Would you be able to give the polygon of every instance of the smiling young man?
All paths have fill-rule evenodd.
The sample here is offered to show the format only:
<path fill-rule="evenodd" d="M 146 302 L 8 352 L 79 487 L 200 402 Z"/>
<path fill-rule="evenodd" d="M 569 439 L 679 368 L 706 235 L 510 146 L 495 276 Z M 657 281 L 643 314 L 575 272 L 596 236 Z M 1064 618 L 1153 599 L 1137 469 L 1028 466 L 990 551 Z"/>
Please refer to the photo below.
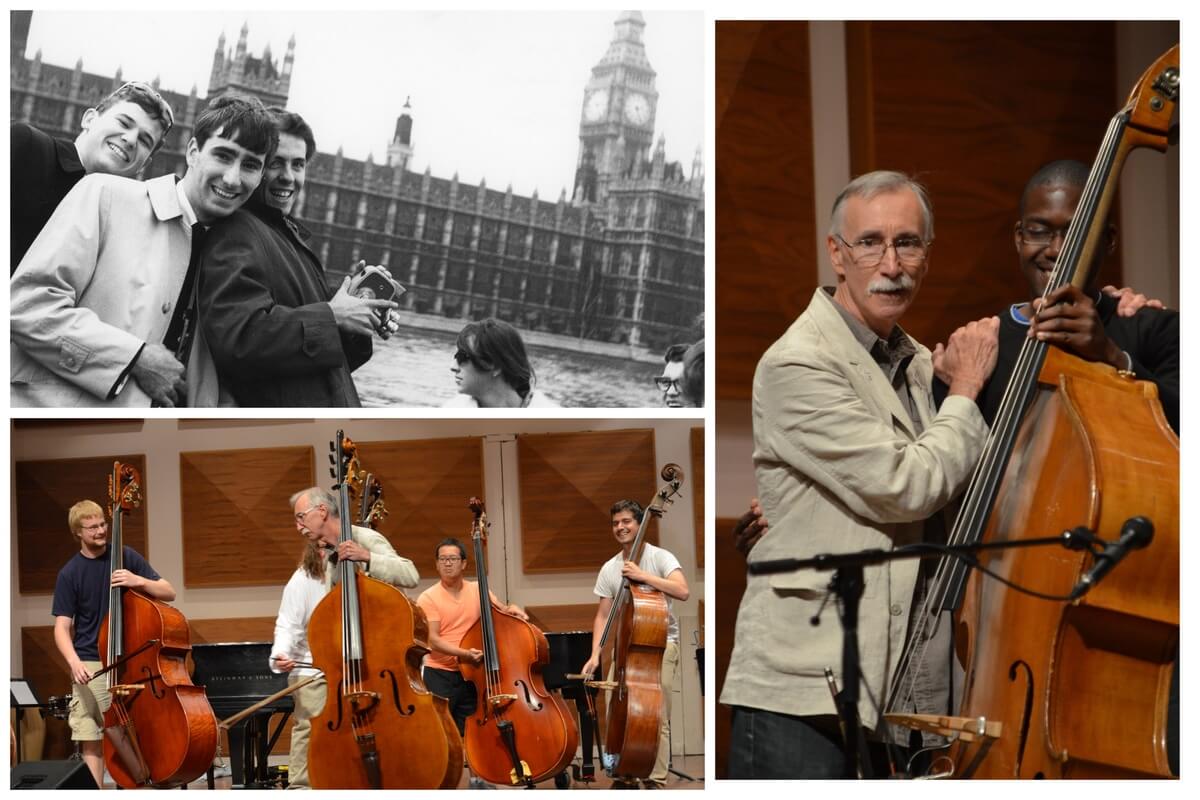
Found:
<path fill-rule="evenodd" d="M 85 110 L 81 122 L 81 131 L 74 140 L 56 139 L 25 123 L 12 123 L 10 127 L 10 205 L 11 209 L 10 274 L 14 272 L 28 249 L 65 195 L 85 174 L 102 173 L 135 178 L 160 146 L 173 124 L 173 111 L 154 88 L 142 82 L 129 82 L 110 94 L 98 106 Z"/>
<path fill-rule="evenodd" d="M 188 352 L 191 291 L 186 280 L 192 249 L 193 232 L 236 210 L 258 186 L 267 154 L 275 148 L 276 132 L 269 115 L 258 99 L 233 96 L 215 98 L 197 119 L 186 155 L 188 170 L 180 182 L 170 175 L 143 182 L 112 175 L 87 175 L 66 195 L 26 254 L 10 283 L 11 356 L 10 388 L 11 406 L 175 406 L 185 401 L 184 365 L 176 355 Z"/>
<path fill-rule="evenodd" d="M 670 755 L 670 702 L 678 677 L 679 647 L 679 627 L 677 619 L 671 610 L 671 599 L 686 601 L 690 595 L 688 583 L 677 558 L 667 550 L 645 542 L 639 562 L 631 562 L 632 548 L 645 513 L 640 504 L 630 500 L 619 500 L 610 508 L 612 535 L 622 549 L 602 565 L 598 573 L 593 592 L 599 599 L 593 626 L 592 654 L 582 669 L 583 674 L 591 676 L 599 665 L 601 639 L 611 608 L 620 591 L 624 577 L 662 592 L 667 598 L 669 621 L 660 677 L 663 695 L 656 762 L 650 774 L 641 780 L 645 788 L 659 789 L 663 787 L 667 778 Z M 637 779 L 618 775 L 613 788 L 636 788 Z"/>
<path fill-rule="evenodd" d="M 1085 292 L 1069 284 L 1041 299 L 1060 256 L 1065 238 L 1088 177 L 1089 167 L 1078 161 L 1062 160 L 1043 165 L 1028 181 L 1020 199 L 1020 218 L 1014 226 L 1014 242 L 1021 271 L 1027 282 L 1031 300 L 1014 304 L 1000 315 L 1000 347 L 996 370 L 978 401 L 989 425 L 998 408 L 1026 335 L 1032 335 L 1090 361 L 1102 362 L 1156 384 L 1165 416 L 1173 429 L 1179 432 L 1179 383 L 1180 361 L 1179 312 L 1147 305 L 1129 314 L 1119 309 L 1119 297 L 1095 289 L 1100 263 L 1116 250 L 1117 228 L 1110 221 L 1090 271 L 1091 283 Z"/>
<path fill-rule="evenodd" d="M 321 260 L 307 245 L 310 234 L 290 214 L 304 185 L 307 165 L 316 151 L 311 127 L 297 114 L 273 107 L 270 111 L 280 139 L 269 159 L 262 185 L 248 206 L 214 226 L 201 249 L 198 291 L 203 348 L 211 357 L 212 367 L 196 377 L 197 404 L 258 407 L 344 407 L 361 405 L 350 373 L 371 357 L 373 332 L 384 334 L 397 326 L 391 315 L 381 323 L 376 310 L 397 308 L 392 301 L 357 298 L 349 293 L 349 276 L 335 294 L 329 290 Z"/>
<path fill-rule="evenodd" d="M 126 545 L 123 550 L 124 569 L 110 573 L 108 528 L 102 508 L 93 501 L 85 500 L 74 504 L 68 512 L 68 525 L 81 549 L 60 570 L 56 580 L 52 608 L 55 643 L 71 674 L 73 697 L 70 707 L 69 725 L 73 740 L 79 741 L 83 758 L 98 787 L 103 787 L 104 762 L 102 740 L 106 734 L 118 749 L 135 778 L 140 770 L 120 727 L 104 729 L 103 714 L 111 704 L 105 676 L 92 677 L 102 666 L 98 649 L 99 626 L 109 610 L 109 586 L 119 586 L 136 590 L 158 600 L 169 602 L 176 598 L 172 585 L 160 576 L 142 556 Z"/>

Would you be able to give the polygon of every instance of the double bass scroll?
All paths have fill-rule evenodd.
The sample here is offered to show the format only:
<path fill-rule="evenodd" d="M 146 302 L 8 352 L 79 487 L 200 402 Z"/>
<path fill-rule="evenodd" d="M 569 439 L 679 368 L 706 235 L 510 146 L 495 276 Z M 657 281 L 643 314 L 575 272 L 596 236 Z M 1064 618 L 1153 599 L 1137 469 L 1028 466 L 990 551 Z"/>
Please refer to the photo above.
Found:
<path fill-rule="evenodd" d="M 483 651 L 482 664 L 461 664 L 462 676 L 475 686 L 479 700 L 475 713 L 467 720 L 465 738 L 468 760 L 474 773 L 492 783 L 533 787 L 535 783 L 562 773 L 575 755 L 579 737 L 574 718 L 560 694 L 547 690 L 541 673 L 550 659 L 549 645 L 540 628 L 493 605 L 488 586 L 485 544 L 487 525 L 483 502 L 473 496 L 468 504 L 474 515 L 472 537 L 478 575 L 480 618 L 464 635 L 460 647 Z"/>
<path fill-rule="evenodd" d="M 1089 593 L 1070 602 L 1031 598 L 975 571 L 968 576 L 958 565 L 942 561 L 930 590 L 931 602 L 914 616 L 914 628 L 932 623 L 942 609 L 955 608 L 956 643 L 966 674 L 957 718 L 947 722 L 978 721 L 978 737 L 956 737 L 948 757 L 959 777 L 1036 778 L 1170 777 L 1167 748 L 1168 694 L 1177 664 L 1179 611 L 1179 441 L 1166 422 L 1154 385 L 1028 338 L 1022 349 L 950 538 L 950 544 L 1032 539 L 1083 526 L 1105 537 L 1115 537 L 1124 520 L 1142 515 L 1154 523 L 1154 543 L 1128 557 Z M 1178 44 L 1145 71 L 1123 109 L 1114 115 L 1088 178 L 1046 289 L 1047 295 L 1066 284 L 1086 287 L 1121 169 L 1129 153 L 1138 147 L 1166 150 L 1179 87 Z M 1077 551 L 1047 554 L 1016 548 L 985 553 L 979 560 L 991 573 L 1043 595 L 1067 597 L 1092 565 L 1091 555 Z M 906 697 L 913 670 L 901 668 L 892 686 L 892 700 Z"/>
<path fill-rule="evenodd" d="M 185 785 L 205 773 L 217 751 L 217 722 L 203 688 L 192 685 L 185 662 L 190 646 L 187 620 L 176 608 L 131 589 L 110 587 L 109 613 L 100 626 L 98 647 L 107 669 L 112 704 L 104 715 L 104 728 L 118 728 L 124 735 L 105 735 L 103 747 L 106 766 L 118 786 L 128 789 L 143 786 L 169 788 Z M 140 477 L 133 466 L 115 461 L 109 489 L 111 505 L 110 574 L 123 567 L 122 515 L 140 503 Z"/>
<path fill-rule="evenodd" d="M 611 607 L 601 639 L 601 651 L 612 636 L 615 640 L 613 655 L 613 682 L 616 688 L 610 689 L 605 747 L 612 760 L 611 772 L 615 777 L 648 778 L 653 770 L 657 757 L 662 719 L 664 692 L 661 682 L 662 663 L 670 624 L 670 612 L 666 597 L 661 591 L 623 578 L 620 589 Z M 659 473 L 664 482 L 646 508 L 627 560 L 640 563 L 650 517 L 661 517 L 679 494 L 684 478 L 683 470 L 676 464 L 667 463 Z"/>
<path fill-rule="evenodd" d="M 312 788 L 369 789 L 454 788 L 462 776 L 462 744 L 445 700 L 428 692 L 420 676 L 421 659 L 428 650 L 428 630 L 424 614 L 396 587 L 363 574 L 352 561 L 338 562 L 338 586 L 319 603 L 311 616 L 308 631 L 314 666 L 327 676 L 326 705 L 312 723 L 308 767 Z M 352 540 L 350 486 L 355 446 L 339 429 L 333 449 L 340 524 L 340 542 Z"/>

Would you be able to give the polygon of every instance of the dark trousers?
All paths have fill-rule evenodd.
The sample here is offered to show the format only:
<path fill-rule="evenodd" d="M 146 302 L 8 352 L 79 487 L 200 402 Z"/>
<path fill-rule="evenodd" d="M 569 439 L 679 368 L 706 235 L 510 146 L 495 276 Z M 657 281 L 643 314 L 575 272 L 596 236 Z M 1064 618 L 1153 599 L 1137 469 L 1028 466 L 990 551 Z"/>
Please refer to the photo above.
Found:
<path fill-rule="evenodd" d="M 423 671 L 423 678 L 427 688 L 432 693 L 448 700 L 450 712 L 461 735 L 465 734 L 465 722 L 477 709 L 477 695 L 475 685 L 465 680 L 460 672 L 433 668 L 426 666 Z"/>
<path fill-rule="evenodd" d="M 843 741 L 836 717 L 832 715 L 810 716 L 796 716 L 747 707 L 733 707 L 728 778 L 733 779 L 835 779 L 844 777 Z M 886 750 L 881 743 L 869 742 L 869 753 L 875 777 L 888 777 L 889 771 Z"/>

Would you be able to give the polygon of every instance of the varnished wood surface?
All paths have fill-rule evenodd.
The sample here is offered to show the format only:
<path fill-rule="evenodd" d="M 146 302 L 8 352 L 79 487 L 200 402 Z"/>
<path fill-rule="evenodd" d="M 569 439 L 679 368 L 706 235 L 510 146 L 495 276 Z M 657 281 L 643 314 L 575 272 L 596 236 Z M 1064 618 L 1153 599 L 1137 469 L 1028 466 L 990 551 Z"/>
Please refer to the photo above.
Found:
<path fill-rule="evenodd" d="M 929 271 L 918 299 L 901 323 L 911 335 L 931 347 L 963 323 L 996 313 L 1010 303 L 1029 298 L 1018 265 L 1012 233 L 1024 184 L 1038 167 L 1057 158 L 1073 158 L 1091 164 L 1110 118 L 1117 112 L 1115 24 L 1108 22 L 888 22 L 847 23 L 847 62 L 851 70 L 850 129 L 870 134 L 853 140 L 851 167 L 854 175 L 877 169 L 896 169 L 916 175 L 929 189 L 934 204 L 936 235 Z M 1120 262 L 1113 258 L 1102 275 L 1103 282 L 1120 282 Z"/>
<path fill-rule="evenodd" d="M 729 707 L 719 704 L 719 696 L 728 668 L 733 646 L 737 613 L 746 584 L 745 557 L 736 550 L 731 532 L 736 522 L 736 518 L 716 518 L 714 531 L 716 567 L 714 591 L 716 595 L 714 648 L 715 678 L 708 683 L 706 690 L 718 699 L 715 706 L 715 741 L 712 745 L 716 760 L 716 777 L 724 777 L 727 773 L 730 738 L 731 712 Z"/>
<path fill-rule="evenodd" d="M 36 461 L 17 461 L 15 467 L 19 588 L 22 594 L 52 594 L 58 572 L 80 549 L 68 526 L 68 509 L 80 500 L 91 499 L 105 509 L 105 519 L 109 520 L 107 479 L 111 476 L 114 461 L 133 464 L 142 476 L 142 504 L 125 515 L 122 526 L 124 543 L 152 561 L 147 549 L 146 524 L 149 479 L 143 455 L 117 454 L 101 457 Z"/>
<path fill-rule="evenodd" d="M 216 587 L 284 585 L 294 570 L 302 547 L 287 500 L 295 492 L 313 485 L 317 479 L 313 467 L 313 448 L 306 446 L 234 450 L 221 450 L 179 453 L 185 587 Z"/>
<path fill-rule="evenodd" d="M 808 26 L 806 22 L 719 21 L 716 25 L 716 247 L 717 399 L 748 398 L 755 364 L 770 342 L 779 336 L 806 304 L 816 283 L 813 178 L 813 113 L 811 104 Z M 833 199 L 815 198 L 820 205 Z"/>
<path fill-rule="evenodd" d="M 653 429 L 519 435 L 518 452 L 522 533 L 523 568 L 526 573 L 593 572 L 619 549 L 611 534 L 610 507 L 617 500 L 630 499 L 644 505 L 655 495 L 660 466 L 656 462 Z M 650 521 L 646 540 L 658 544 L 657 523 Z M 684 509 L 668 513 L 688 513 Z"/>
<path fill-rule="evenodd" d="M 690 434 L 691 456 L 690 493 L 692 500 L 695 551 L 697 568 L 703 569 L 705 565 L 704 535 L 705 531 L 705 488 L 704 427 L 691 428 Z"/>
<path fill-rule="evenodd" d="M 379 531 L 386 536 L 399 554 L 412 559 L 422 576 L 435 576 L 435 551 L 437 543 L 447 537 L 455 537 L 464 542 L 470 552 L 470 515 L 466 507 L 468 497 L 485 497 L 483 469 L 483 439 L 479 437 L 374 442 L 358 441 L 360 462 L 382 483 L 388 515 L 379 525 Z M 470 558 L 465 575 L 476 575 L 474 560 Z"/>
<path fill-rule="evenodd" d="M 877 169 L 896 169 L 916 175 L 931 191 L 936 223 L 930 269 L 919 296 L 901 324 L 919 341 L 932 347 L 965 322 L 993 314 L 1026 295 L 1012 236 L 1023 184 L 1040 165 L 1058 158 L 1074 158 L 1090 164 L 1097 151 L 1107 122 L 1119 107 L 1113 22 L 948 22 L 892 21 L 845 23 L 851 176 Z M 823 123 L 822 110 L 811 108 L 808 27 L 802 22 L 721 22 L 716 25 L 717 177 L 717 399 L 749 399 L 754 367 L 764 351 L 805 307 L 818 281 L 814 249 L 827 233 L 813 212 L 830 208 L 835 197 L 813 197 L 813 128 Z M 1120 283 L 1120 261 L 1109 259 L 1101 281 Z"/>
<path fill-rule="evenodd" d="M 528 606 L 524 609 L 533 623 L 546 632 L 563 632 L 584 631 L 591 632 L 599 598 L 596 602 L 581 604 L 543 605 Z"/>

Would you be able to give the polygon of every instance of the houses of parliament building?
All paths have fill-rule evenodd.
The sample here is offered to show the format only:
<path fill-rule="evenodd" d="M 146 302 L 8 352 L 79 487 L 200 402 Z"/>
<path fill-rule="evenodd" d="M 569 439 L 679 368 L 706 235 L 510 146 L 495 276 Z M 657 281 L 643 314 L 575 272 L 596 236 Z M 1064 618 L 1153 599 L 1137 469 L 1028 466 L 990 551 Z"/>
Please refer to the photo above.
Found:
<path fill-rule="evenodd" d="M 401 306 L 412 312 L 464 320 L 495 316 L 524 329 L 631 346 L 634 351 L 660 353 L 668 344 L 701 338 L 698 322 L 704 305 L 704 175 L 699 151 L 688 168 L 666 159 L 664 139 L 655 140 L 656 79 L 642 40 L 645 21 L 639 11 L 625 11 L 616 18 L 612 41 L 583 88 L 579 130 L 579 153 L 572 191 L 550 201 L 493 188 L 411 171 L 414 125 L 408 102 L 400 111 L 383 164 L 319 151 L 309 164 L 305 185 L 294 212 L 313 233 L 312 247 L 327 267 L 329 281 L 335 286 L 355 260 L 383 265 L 408 289 Z M 124 82 L 124 76 L 88 73 L 78 61 L 73 68 L 43 63 L 40 51 L 30 59 L 25 54 L 32 11 L 12 11 L 11 16 L 10 119 L 29 123 L 56 137 L 75 139 L 82 113 Z M 266 47 L 260 57 L 248 54 L 246 27 L 230 49 L 223 35 L 217 40 L 206 97 L 156 86 L 175 111 L 177 121 L 144 177 L 185 172 L 184 152 L 196 117 L 210 98 L 229 93 L 253 94 L 269 105 L 286 106 L 297 45 L 293 38 L 280 61 Z"/>

